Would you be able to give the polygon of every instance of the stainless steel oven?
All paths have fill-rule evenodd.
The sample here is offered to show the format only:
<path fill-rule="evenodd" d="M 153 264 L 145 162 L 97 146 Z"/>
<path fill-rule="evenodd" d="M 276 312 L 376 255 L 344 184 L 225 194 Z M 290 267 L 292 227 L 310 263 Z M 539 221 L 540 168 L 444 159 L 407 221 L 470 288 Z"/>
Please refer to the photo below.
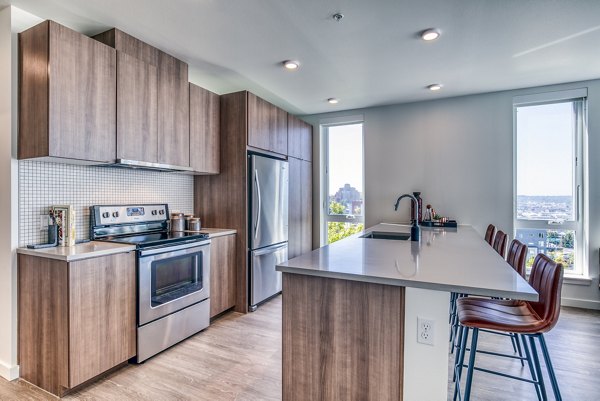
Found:
<path fill-rule="evenodd" d="M 147 204 L 145 205 L 100 205 L 92 206 L 90 212 L 90 238 L 94 240 L 108 241 L 135 245 L 137 252 L 137 273 L 138 277 L 137 294 L 137 347 L 136 362 L 141 362 L 208 327 L 210 323 L 210 241 L 208 233 L 186 232 L 170 232 L 168 228 L 168 204 Z"/>
<path fill-rule="evenodd" d="M 154 249 L 143 249 L 139 250 L 138 271 L 138 294 L 139 325 L 143 325 L 171 314 L 177 311 L 209 298 L 210 294 L 209 282 L 210 276 L 210 240 L 193 243 L 161 247 Z"/>

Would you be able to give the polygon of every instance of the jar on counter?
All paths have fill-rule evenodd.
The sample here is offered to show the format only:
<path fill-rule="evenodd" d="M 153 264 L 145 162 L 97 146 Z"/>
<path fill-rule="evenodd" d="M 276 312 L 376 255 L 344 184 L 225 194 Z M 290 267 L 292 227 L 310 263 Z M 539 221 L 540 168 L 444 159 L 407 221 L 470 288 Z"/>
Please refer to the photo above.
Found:
<path fill-rule="evenodd" d="M 186 230 L 191 231 L 200 231 L 201 229 L 201 222 L 200 218 L 197 218 L 194 217 L 186 219 Z"/>
<path fill-rule="evenodd" d="M 183 232 L 185 229 L 185 221 L 183 217 L 184 216 L 171 215 L 170 226 L 170 230 L 173 232 Z"/>

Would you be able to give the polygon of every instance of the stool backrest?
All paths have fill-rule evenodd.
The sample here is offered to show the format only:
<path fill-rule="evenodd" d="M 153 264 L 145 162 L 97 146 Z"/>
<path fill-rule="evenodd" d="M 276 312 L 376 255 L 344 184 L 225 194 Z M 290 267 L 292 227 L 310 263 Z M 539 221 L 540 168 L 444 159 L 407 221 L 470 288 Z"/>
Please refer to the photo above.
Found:
<path fill-rule="evenodd" d="M 545 332 L 553 328 L 558 320 L 560 312 L 561 295 L 563 276 L 563 269 L 561 264 L 554 261 L 544 254 L 538 254 L 535 259 L 531 271 L 529 281 L 530 285 L 539 293 L 539 301 L 529 303 L 538 315 L 538 316 L 547 323 L 541 331 Z"/>
<path fill-rule="evenodd" d="M 485 241 L 491 246 L 493 245 L 494 236 L 496 231 L 496 227 L 492 224 L 489 224 L 486 231 L 485 237 Z"/>
<path fill-rule="evenodd" d="M 525 244 L 515 239 L 513 239 L 510 244 L 508 250 L 507 262 L 512 266 L 514 270 L 524 278 L 526 274 L 526 263 L 528 248 Z"/>
<path fill-rule="evenodd" d="M 508 235 L 503 232 L 504 231 L 499 230 L 496 234 L 493 243 L 493 247 L 496 252 L 503 258 L 505 258 L 506 254 L 506 250 L 508 238 Z"/>

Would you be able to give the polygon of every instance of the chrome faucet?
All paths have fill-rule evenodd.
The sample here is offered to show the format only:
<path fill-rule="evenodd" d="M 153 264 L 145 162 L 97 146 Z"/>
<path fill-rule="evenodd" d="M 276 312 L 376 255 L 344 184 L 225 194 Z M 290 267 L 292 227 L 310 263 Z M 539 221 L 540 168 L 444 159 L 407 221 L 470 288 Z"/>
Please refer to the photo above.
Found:
<path fill-rule="evenodd" d="M 398 197 L 393 210 L 397 211 L 400 203 L 401 199 L 408 197 L 412 200 L 414 206 L 414 210 L 412 222 L 411 233 L 411 241 L 420 241 L 420 228 L 418 224 L 418 214 L 419 212 L 418 207 L 418 203 L 417 198 L 410 194 L 405 194 Z"/>

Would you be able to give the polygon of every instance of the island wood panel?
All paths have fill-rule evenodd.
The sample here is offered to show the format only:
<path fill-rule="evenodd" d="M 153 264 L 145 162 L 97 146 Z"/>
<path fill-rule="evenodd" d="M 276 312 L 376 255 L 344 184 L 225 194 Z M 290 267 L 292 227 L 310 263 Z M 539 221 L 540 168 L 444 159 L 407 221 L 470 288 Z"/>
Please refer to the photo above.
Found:
<path fill-rule="evenodd" d="M 19 34 L 19 125 L 18 158 L 53 157 L 102 162 L 114 162 L 116 145 L 116 71 L 115 50 L 86 36 L 51 21 L 45 21 Z"/>
<path fill-rule="evenodd" d="M 302 253 L 302 200 L 302 161 L 293 157 L 288 157 L 289 169 L 289 185 L 288 208 L 288 259 L 294 258 Z"/>
<path fill-rule="evenodd" d="M 211 259 L 210 263 L 211 267 L 210 276 L 210 316 L 213 317 L 235 306 L 236 300 L 236 234 L 211 238 Z"/>
<path fill-rule="evenodd" d="M 247 91 L 248 132 L 247 130 L 248 145 L 257 148 L 262 149 L 284 155 L 288 155 L 288 140 L 287 125 L 288 123 L 287 112 L 279 108 Z"/>
<path fill-rule="evenodd" d="M 156 67 L 119 50 L 117 56 L 117 159 L 124 159 L 157 163 L 158 159 L 157 103 L 158 99 L 158 73 Z"/>
<path fill-rule="evenodd" d="M 48 89 L 49 27 L 50 21 L 45 21 L 19 34 L 19 58 L 19 83 L 18 87 L 19 93 L 19 112 L 18 159 L 24 159 L 49 155 L 49 123 L 48 106 L 49 96 Z"/>
<path fill-rule="evenodd" d="M 69 263 L 69 387 L 74 387 L 132 358 L 136 353 L 136 270 L 135 253 L 131 252 L 79 261 Z"/>
<path fill-rule="evenodd" d="M 190 83 L 190 166 L 197 172 L 212 174 L 218 174 L 220 167 L 220 143 L 219 139 L 220 123 L 220 108 L 219 95 Z"/>
<path fill-rule="evenodd" d="M 116 57 L 115 50 L 82 34 L 50 21 L 49 38 L 49 156 L 104 162 L 114 162 L 116 151 Z"/>
<path fill-rule="evenodd" d="M 158 131 L 159 163 L 177 166 L 190 166 L 189 140 L 190 136 L 189 125 L 189 98 L 188 65 L 172 56 L 160 51 L 158 61 Z"/>
<path fill-rule="evenodd" d="M 196 176 L 194 188 L 195 193 L 194 202 L 196 215 L 201 217 L 205 227 L 227 227 L 237 230 L 236 241 L 236 294 L 235 311 L 244 313 L 248 312 L 247 234 L 247 170 L 246 137 L 247 127 L 246 100 L 247 92 L 238 92 L 220 96 L 220 157 L 221 163 L 219 175 Z"/>
<path fill-rule="evenodd" d="M 69 347 L 68 338 L 69 334 L 68 323 L 68 268 L 67 263 L 56 260 L 18 254 L 18 352 L 19 374 L 21 378 L 53 394 L 63 395 L 69 386 L 68 377 L 69 362 L 68 357 Z"/>
<path fill-rule="evenodd" d="M 283 401 L 319 400 L 324 401 L 397 401 L 403 399 L 404 288 L 385 285 L 283 273 Z"/>
<path fill-rule="evenodd" d="M 312 161 L 312 125 L 309 124 L 292 115 L 288 115 L 288 156 L 308 161 Z"/>

